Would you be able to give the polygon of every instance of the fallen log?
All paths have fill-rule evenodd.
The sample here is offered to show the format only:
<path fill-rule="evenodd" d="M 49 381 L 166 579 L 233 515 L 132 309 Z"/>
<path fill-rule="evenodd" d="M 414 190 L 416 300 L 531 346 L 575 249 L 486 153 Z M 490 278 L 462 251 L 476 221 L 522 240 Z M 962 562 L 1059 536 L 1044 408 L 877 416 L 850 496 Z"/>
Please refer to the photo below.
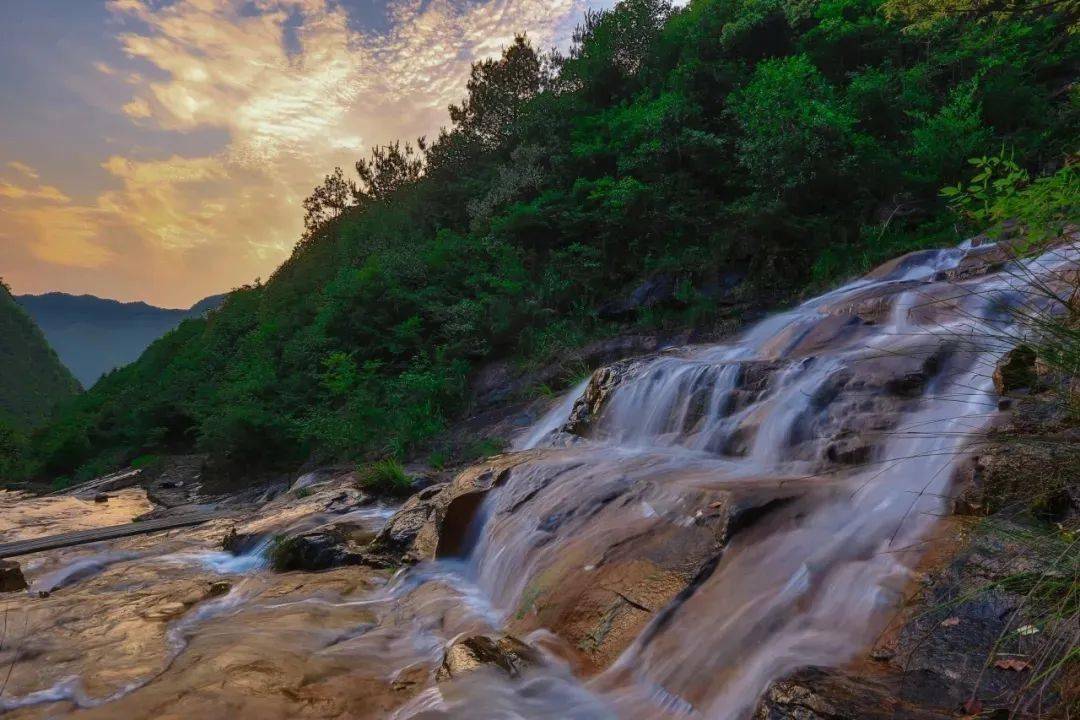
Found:
<path fill-rule="evenodd" d="M 178 516 L 72 532 L 0 544 L 0 559 L 78 545 L 202 524 L 229 515 L 218 510 L 206 510 L 193 512 Z"/>

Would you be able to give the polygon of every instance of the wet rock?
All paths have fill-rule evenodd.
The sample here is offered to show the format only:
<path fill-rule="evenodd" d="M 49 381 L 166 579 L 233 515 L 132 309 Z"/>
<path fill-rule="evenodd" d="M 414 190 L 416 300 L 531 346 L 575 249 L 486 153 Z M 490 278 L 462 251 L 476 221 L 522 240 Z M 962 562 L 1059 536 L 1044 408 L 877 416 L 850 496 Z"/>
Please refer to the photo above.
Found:
<path fill-rule="evenodd" d="M 649 278 L 631 292 L 629 296 L 610 301 L 602 305 L 598 310 L 598 315 L 601 319 L 610 320 L 623 320 L 631 318 L 640 310 L 655 307 L 673 302 L 675 298 L 676 279 L 674 275 L 663 273 Z"/>
<path fill-rule="evenodd" d="M 301 473 L 289 486 L 289 490 L 295 491 L 307 488 L 312 488 L 318 485 L 332 481 L 336 475 L 342 474 L 342 468 L 336 467 L 316 467 Z"/>
<path fill-rule="evenodd" d="M 925 392 L 928 385 L 941 371 L 947 361 L 954 351 L 953 345 L 945 342 L 932 352 L 921 362 L 916 371 L 905 373 L 901 376 L 889 378 L 884 384 L 884 389 L 888 394 L 903 398 L 915 398 L 920 396 Z"/>
<path fill-rule="evenodd" d="M 353 488 L 345 488 L 339 492 L 332 494 L 327 498 L 324 510 L 331 513 L 345 513 L 372 502 L 373 498 L 369 495 Z"/>
<path fill-rule="evenodd" d="M 841 672 L 815 668 L 809 668 L 773 685 L 767 692 L 754 716 L 756 720 L 895 720 L 900 717 L 909 720 L 943 720 L 956 716 L 950 711 L 919 708 L 898 699 L 898 688 L 895 683 L 864 677 L 853 677 Z"/>
<path fill-rule="evenodd" d="M 444 682 L 455 679 L 484 667 L 492 667 L 496 668 L 515 678 L 524 668 L 539 662 L 539 654 L 532 648 L 513 636 L 505 635 L 496 639 L 483 635 L 476 635 L 454 641 L 445 651 L 443 661 L 436 675 L 437 682 Z"/>
<path fill-rule="evenodd" d="M 298 535 L 284 536 L 277 539 L 271 549 L 269 554 L 272 567 L 279 571 L 320 571 L 340 566 L 360 564 L 362 560 L 359 547 L 352 542 L 335 528 L 318 528 Z"/>
<path fill-rule="evenodd" d="M 848 437 L 829 445 L 826 450 L 826 458 L 833 463 L 848 465 L 858 465 L 868 462 L 872 456 L 872 447 L 856 437 Z"/>
<path fill-rule="evenodd" d="M 231 527 L 221 542 L 222 549 L 235 555 L 241 555 L 253 549 L 263 539 L 264 535 L 253 533 L 239 533 L 235 527 Z"/>
<path fill-rule="evenodd" d="M 453 556 L 461 550 L 465 531 L 482 498 L 493 488 L 504 483 L 512 469 L 538 455 L 536 450 L 493 457 L 460 473 L 452 482 L 431 486 L 411 497 L 394 516 L 390 518 L 365 551 L 365 561 L 376 566 L 392 565 Z"/>
<path fill-rule="evenodd" d="M 972 699 L 991 717 L 1010 717 L 1009 708 L 1038 706 L 1048 714 L 1059 699 L 1053 690 L 1053 670 L 1046 678 L 1047 693 L 1041 683 L 1029 685 L 1030 675 L 1020 659 L 1036 660 L 1058 643 L 1068 643 L 1075 627 L 1064 623 L 1053 625 L 1025 595 L 1027 589 L 1009 582 L 1021 577 L 1037 577 L 1047 571 L 1048 560 L 1033 546 L 1016 539 L 1025 531 L 1001 520 L 999 529 L 975 535 L 946 565 L 927 571 L 920 589 L 885 632 L 882 640 L 870 653 L 874 665 L 842 669 L 805 668 L 772 685 L 758 709 L 755 720 L 851 720 L 897 718 L 925 720 L 978 714 L 956 712 Z M 1029 634 L 1016 631 L 1024 627 L 1042 628 Z M 994 657 L 1007 659 L 996 664 Z"/>
<path fill-rule="evenodd" d="M 186 613 L 190 606 L 188 603 L 177 601 L 168 601 L 159 603 L 143 609 L 138 613 L 145 619 L 150 620 L 168 621 L 178 617 Z"/>
<path fill-rule="evenodd" d="M 728 433 L 721 448 L 719 449 L 721 454 L 733 457 L 744 457 L 748 455 L 752 447 L 755 438 L 759 429 L 757 425 L 743 425 Z"/>
<path fill-rule="evenodd" d="M 95 495 L 93 499 L 95 503 L 107 503 L 111 497 L 106 494 L 100 493 Z"/>
<path fill-rule="evenodd" d="M 641 360 L 631 359 L 603 367 L 594 372 L 585 390 L 572 409 L 568 420 L 564 427 L 564 431 L 577 435 L 584 435 L 596 420 L 616 389 L 639 371 L 645 363 Z"/>
<path fill-rule="evenodd" d="M 220 597 L 226 595 L 231 591 L 232 587 L 231 583 L 227 581 L 214 581 L 209 584 L 208 592 L 207 593 L 208 597 Z"/>
<path fill-rule="evenodd" d="M 18 563 L 14 561 L 6 560 L 0 560 L 0 592 L 12 592 L 24 590 L 28 588 L 25 578 Z"/>
<path fill-rule="evenodd" d="M 560 545 L 560 552 L 525 587 L 507 629 L 521 637 L 542 628 L 556 634 L 574 653 L 570 661 L 586 676 L 608 667 L 634 640 L 642 640 L 644 629 L 680 612 L 680 607 L 713 574 L 732 536 L 755 526 L 785 504 L 769 495 L 726 491 L 702 491 L 685 497 L 685 513 L 666 521 L 657 515 L 641 523 L 628 522 L 649 490 L 647 486 L 630 487 L 597 509 L 596 504 L 569 507 L 540 521 L 545 526 L 558 526 L 556 532 L 564 537 L 583 514 L 595 521 L 600 514 L 606 514 L 607 530 L 602 540 L 592 536 Z M 598 501 L 605 501 L 610 496 L 597 494 Z"/>
<path fill-rule="evenodd" d="M 1034 390 L 1040 382 L 1036 368 L 1037 353 L 1027 345 L 1020 345 L 1003 355 L 996 365 L 993 375 L 994 386 L 1000 396 L 1025 389 Z"/>
<path fill-rule="evenodd" d="M 885 387 L 886 391 L 893 395 L 901 397 L 910 398 L 917 397 L 923 393 L 925 389 L 927 378 L 924 373 L 908 373 L 901 377 L 891 379 L 887 382 Z"/>

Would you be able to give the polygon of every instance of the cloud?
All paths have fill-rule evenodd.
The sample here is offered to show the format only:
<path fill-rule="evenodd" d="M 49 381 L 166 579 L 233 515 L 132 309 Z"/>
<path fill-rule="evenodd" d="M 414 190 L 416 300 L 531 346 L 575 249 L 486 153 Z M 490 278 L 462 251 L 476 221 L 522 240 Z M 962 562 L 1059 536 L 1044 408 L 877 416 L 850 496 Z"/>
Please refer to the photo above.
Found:
<path fill-rule="evenodd" d="M 36 169 L 24 163 L 17 161 L 9 161 L 6 166 L 35 181 L 39 178 L 39 174 Z"/>
<path fill-rule="evenodd" d="M 215 198 L 227 190 L 228 171 L 217 157 L 185 158 L 176 155 L 161 161 L 137 161 L 114 155 L 101 166 L 124 184 L 120 190 L 106 192 L 98 198 L 97 207 L 101 211 L 123 219 L 127 225 L 143 238 L 152 240 L 160 248 L 166 251 L 188 249 L 215 237 L 216 223 L 227 209 Z"/>
<path fill-rule="evenodd" d="M 283 156 L 308 159 L 312 169 L 326 170 L 325 160 L 337 159 L 337 149 L 348 148 L 358 154 L 357 140 L 366 145 L 437 129 L 445 120 L 445 106 L 461 98 L 471 62 L 498 54 L 518 32 L 529 31 L 534 43 L 542 48 L 559 41 L 586 6 L 585 0 L 397 0 L 390 5 L 391 29 L 383 35 L 352 30 L 345 7 L 323 0 L 260 0 L 256 2 L 217 0 L 181 0 L 164 6 L 137 0 L 113 0 L 108 7 L 120 18 L 137 21 L 138 31 L 123 32 L 118 39 L 129 57 L 152 65 L 164 78 L 138 84 L 139 93 L 123 110 L 133 117 L 149 118 L 162 129 L 184 131 L 202 127 L 224 128 L 230 134 L 229 152 L 236 161 L 270 163 Z M 285 42 L 290 31 L 296 42 Z"/>
<path fill-rule="evenodd" d="M 349 166 L 375 144 L 432 133 L 447 122 L 446 105 L 460 100 L 472 61 L 499 54 L 518 32 L 527 31 L 534 45 L 543 49 L 564 41 L 589 0 L 389 0 L 390 29 L 380 33 L 355 29 L 346 7 L 330 0 L 110 0 L 108 7 L 122 29 L 116 39 L 129 63 L 92 63 L 95 68 L 131 89 L 130 100 L 117 109 L 141 127 L 174 134 L 213 129 L 228 138 L 220 148 L 194 156 L 147 157 L 145 147 L 101 160 L 114 186 L 76 204 L 53 186 L 14 182 L 0 184 L 0 197 L 25 203 L 0 218 L 0 230 L 16 224 L 35 259 L 58 265 L 96 268 L 135 295 L 175 304 L 270 273 L 287 255 L 302 229 L 302 200 L 334 165 Z M 150 268 L 162 268 L 166 277 L 140 288 Z"/>
<path fill-rule="evenodd" d="M 152 113 L 149 103 L 143 98 L 136 98 L 122 106 L 122 111 L 131 118 L 138 119 L 146 118 L 150 117 Z"/>
<path fill-rule="evenodd" d="M 115 257 L 115 253 L 99 241 L 98 234 L 103 225 L 103 219 L 93 208 L 67 207 L 46 210 L 31 207 L 20 211 L 18 215 L 23 224 L 32 230 L 36 240 L 30 250 L 36 258 L 44 262 L 71 268 L 98 269 L 106 265 Z"/>
<path fill-rule="evenodd" d="M 60 190 L 56 187 L 51 185 L 44 185 L 39 182 L 40 176 L 37 170 L 31 166 L 18 161 L 10 161 L 5 165 L 16 172 L 16 178 L 11 182 L 0 177 L 0 199 L 15 200 L 26 202 L 67 203 L 70 199 Z"/>

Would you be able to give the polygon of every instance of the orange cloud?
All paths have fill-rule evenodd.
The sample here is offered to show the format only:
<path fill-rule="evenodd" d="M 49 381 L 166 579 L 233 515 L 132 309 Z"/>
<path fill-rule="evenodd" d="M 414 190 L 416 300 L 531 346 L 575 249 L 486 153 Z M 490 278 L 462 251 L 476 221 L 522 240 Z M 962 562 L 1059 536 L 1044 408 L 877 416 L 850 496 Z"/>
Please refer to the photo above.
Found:
<path fill-rule="evenodd" d="M 40 176 L 36 169 L 24 163 L 17 161 L 11 161 L 6 166 L 14 170 L 18 173 L 33 180 L 37 180 Z"/>
<path fill-rule="evenodd" d="M 137 119 L 150 117 L 151 113 L 150 104 L 144 99 L 140 98 L 136 98 L 122 106 L 122 111 L 130 117 Z"/>
<path fill-rule="evenodd" d="M 10 161 L 5 165 L 17 173 L 17 178 L 13 181 L 7 181 L 0 177 L 0 199 L 17 200 L 25 202 L 67 203 L 70 198 L 57 188 L 51 185 L 44 185 L 39 183 L 40 175 L 36 169 L 24 163 L 17 161 Z"/>

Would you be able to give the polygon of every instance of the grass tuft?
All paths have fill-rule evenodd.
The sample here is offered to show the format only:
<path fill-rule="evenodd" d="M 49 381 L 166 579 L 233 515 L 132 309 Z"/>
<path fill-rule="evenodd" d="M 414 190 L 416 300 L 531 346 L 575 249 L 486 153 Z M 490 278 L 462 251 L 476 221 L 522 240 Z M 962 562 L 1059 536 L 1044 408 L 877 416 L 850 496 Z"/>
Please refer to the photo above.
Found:
<path fill-rule="evenodd" d="M 357 468 L 360 486 L 364 489 L 375 494 L 402 497 L 413 493 L 413 480 L 406 472 L 403 465 L 396 458 L 387 458 Z"/>

